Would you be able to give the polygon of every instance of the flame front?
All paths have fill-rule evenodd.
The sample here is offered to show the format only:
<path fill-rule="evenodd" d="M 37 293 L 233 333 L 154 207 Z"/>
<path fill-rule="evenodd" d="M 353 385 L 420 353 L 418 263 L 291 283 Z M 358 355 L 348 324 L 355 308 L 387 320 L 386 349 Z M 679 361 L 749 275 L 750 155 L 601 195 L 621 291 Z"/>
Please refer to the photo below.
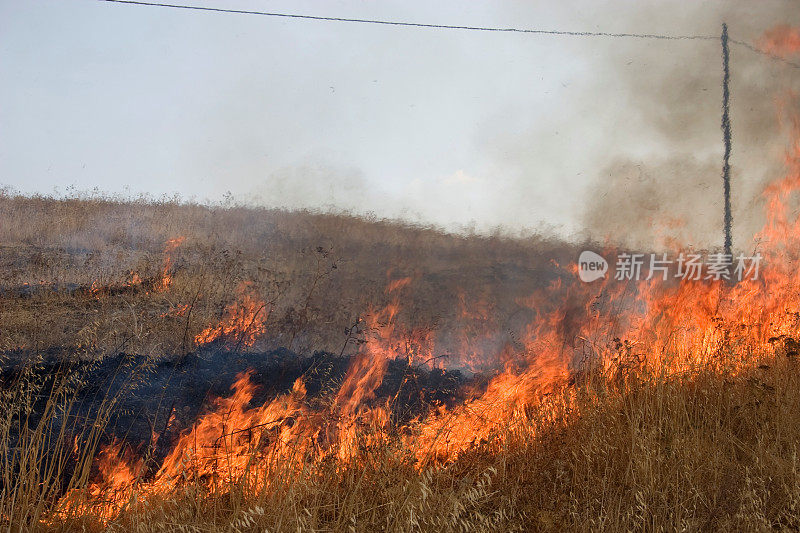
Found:
<path fill-rule="evenodd" d="M 450 461 L 476 445 L 502 446 L 510 433 L 529 424 L 526 413 L 530 406 L 569 405 L 569 395 L 579 377 L 593 370 L 609 382 L 625 384 L 626 379 L 676 375 L 697 370 L 736 372 L 780 350 L 780 339 L 797 331 L 800 319 L 800 218 L 791 215 L 787 205 L 800 189 L 800 120 L 793 114 L 788 119 L 794 138 L 786 157 L 787 174 L 764 189 L 767 221 L 757 239 L 762 243 L 763 266 L 759 277 L 734 283 L 709 280 L 652 280 L 636 283 L 609 279 L 590 284 L 558 280 L 537 294 L 519 298 L 534 317 L 514 343 L 480 342 L 493 334 L 492 305 L 480 294 L 459 293 L 459 318 L 465 326 L 458 343 L 463 354 L 458 364 L 491 364 L 499 369 L 483 389 L 472 391 L 464 402 L 453 407 L 437 406 L 398 429 L 391 424 L 391 405 L 376 396 L 391 361 L 400 359 L 416 365 L 431 364 L 437 354 L 437 339 L 432 333 L 404 330 L 396 320 L 402 305 L 401 293 L 413 283 L 409 277 L 391 280 L 387 286 L 388 305 L 368 315 L 366 340 L 330 402 L 310 402 L 302 377 L 295 382 L 291 390 L 259 406 L 251 405 L 256 390 L 249 373 L 239 374 L 228 397 L 213 399 L 206 412 L 177 441 L 152 479 L 137 480 L 138 467 L 114 448 L 99 453 L 100 481 L 89 487 L 89 499 L 124 503 L 131 498 L 109 497 L 110 492 L 135 491 L 144 497 L 170 491 L 187 482 L 201 483 L 214 492 L 235 485 L 262 489 L 276 465 L 295 465 L 298 471 L 317 461 L 335 460 L 344 466 L 358 462 L 363 449 L 393 441 L 409 451 L 418 467 Z M 241 286 L 235 303 L 226 309 L 219 324 L 205 329 L 194 339 L 199 346 L 223 338 L 248 346 L 265 332 L 267 307 L 249 284 Z M 781 29 L 767 35 L 765 49 L 784 54 L 800 49 L 797 30 Z"/>

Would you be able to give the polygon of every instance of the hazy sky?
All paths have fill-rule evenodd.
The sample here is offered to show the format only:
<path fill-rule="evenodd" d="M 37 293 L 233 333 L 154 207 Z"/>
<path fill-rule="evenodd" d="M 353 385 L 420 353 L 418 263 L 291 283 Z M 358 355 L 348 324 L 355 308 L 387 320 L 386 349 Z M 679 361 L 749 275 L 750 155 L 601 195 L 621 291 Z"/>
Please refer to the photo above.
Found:
<path fill-rule="evenodd" d="M 155 196 L 174 193 L 201 201 L 220 201 L 228 190 L 235 198 L 286 207 L 337 207 L 456 227 L 473 224 L 481 230 L 499 224 L 514 228 L 554 225 L 569 233 L 580 227 L 583 207 L 597 192 L 598 180 L 614 161 L 662 156 L 667 148 L 663 126 L 631 102 L 633 91 L 660 92 L 664 71 L 703 70 L 710 77 L 684 94 L 691 105 L 714 111 L 691 118 L 693 131 L 708 132 L 692 148 L 695 157 L 719 157 L 719 42 L 634 41 L 405 28 L 297 20 L 124 5 L 88 0 L 0 0 L 0 182 L 25 193 L 64 193 L 68 187 L 134 195 L 145 192 Z M 644 33 L 719 33 L 723 8 L 716 2 L 686 10 L 687 2 L 559 2 L 172 0 L 176 3 L 330 16 L 412 21 L 447 24 Z M 753 39 L 753 27 L 738 37 Z M 657 97 L 646 105 L 660 107 Z"/>

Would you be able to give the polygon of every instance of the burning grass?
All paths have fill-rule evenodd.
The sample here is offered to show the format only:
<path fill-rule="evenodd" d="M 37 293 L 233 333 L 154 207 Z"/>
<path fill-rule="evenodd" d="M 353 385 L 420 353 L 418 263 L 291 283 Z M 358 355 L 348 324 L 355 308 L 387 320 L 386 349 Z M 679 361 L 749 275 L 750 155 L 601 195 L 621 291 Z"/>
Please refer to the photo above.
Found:
<path fill-rule="evenodd" d="M 231 479 L 229 469 L 218 467 L 217 483 L 189 475 L 164 492 L 143 482 L 129 492 L 108 482 L 90 486 L 89 498 L 99 489 L 108 497 L 119 493 L 113 521 L 98 520 L 105 509 L 96 499 L 86 508 L 77 500 L 59 520 L 39 527 L 44 530 L 98 529 L 143 531 L 186 530 L 199 531 L 308 530 L 405 531 L 411 529 L 454 531 L 492 530 L 703 529 L 746 530 L 795 529 L 800 522 L 796 509 L 799 496 L 797 450 L 800 439 L 800 371 L 795 357 L 781 356 L 735 373 L 701 371 L 669 377 L 643 379 L 636 376 L 615 383 L 587 373 L 581 383 L 546 396 L 513 418 L 519 422 L 482 439 L 447 463 L 420 465 L 402 439 L 388 439 L 379 443 L 364 441 L 350 462 L 334 458 L 298 463 L 275 457 L 268 472 L 260 470 L 265 458 L 254 448 L 246 455 L 254 460 Z M 99 456 L 101 462 L 116 453 L 113 469 L 101 467 L 101 474 L 123 474 L 117 482 L 130 483 L 132 471 L 119 460 L 132 458 L 113 447 Z"/>
<path fill-rule="evenodd" d="M 419 377 L 443 372 L 435 334 L 400 322 L 398 313 L 413 279 L 391 277 L 384 291 L 385 304 L 345 333 L 357 346 L 339 374 L 331 374 L 308 391 L 320 360 L 303 368 L 290 384 L 264 397 L 248 362 L 227 390 L 206 397 L 196 415 L 179 420 L 179 394 L 168 395 L 171 376 L 152 385 L 163 393 L 157 403 L 142 386 L 149 383 L 155 362 L 147 358 L 104 369 L 111 386 L 67 369 L 41 373 L 23 364 L 6 378 L 7 410 L 4 516 L 15 526 L 57 530 L 73 528 L 152 531 L 182 527 L 202 531 L 264 529 L 447 530 L 546 529 L 756 529 L 797 527 L 800 369 L 797 365 L 798 279 L 785 260 L 798 249 L 789 238 L 800 234 L 775 203 L 764 233 L 783 237 L 762 251 L 767 259 L 762 277 L 733 284 L 722 281 L 564 283 L 558 280 L 525 301 L 534 316 L 494 358 L 503 363 L 483 379 L 456 378 L 459 401 L 437 401 Z M 270 330 L 264 300 L 252 296 L 253 286 L 245 284 L 220 316 L 219 341 L 229 348 L 218 361 L 235 361 L 239 350 Z M 163 413 L 137 445 L 131 427 L 113 423 L 116 412 L 132 410 L 122 400 L 127 393 L 143 398 L 143 410 Z M 206 393 L 195 366 L 188 366 L 189 391 Z M 767 192 L 785 197 L 795 179 L 790 176 Z M 171 368 L 179 368 L 210 347 L 198 342 L 200 353 L 182 356 Z M 95 396 L 86 412 L 86 385 Z"/>
<path fill-rule="evenodd" d="M 80 291 L 73 297 L 107 306 L 115 291 L 165 302 L 176 311 L 158 314 L 162 320 L 177 319 L 187 350 L 162 361 L 151 357 L 109 357 L 77 366 L 42 356 L 34 365 L 19 358 L 13 371 L 4 371 L 4 443 L 2 515 L 12 528 L 158 531 L 179 528 L 204 531 L 315 529 L 352 530 L 640 529 L 731 529 L 796 528 L 798 495 L 797 445 L 800 440 L 798 344 L 799 273 L 791 269 L 800 228 L 784 208 L 798 181 L 791 158 L 788 176 L 767 189 L 770 211 L 763 234 L 765 263 L 761 277 L 731 284 L 720 280 L 572 283 L 568 270 L 529 297 L 513 299 L 528 312 L 503 346 L 479 340 L 492 338 L 494 304 L 468 305 L 465 291 L 457 291 L 456 322 L 470 325 L 459 340 L 401 318 L 415 278 L 388 273 L 380 307 L 367 308 L 346 330 L 340 353 L 315 359 L 266 394 L 256 376 L 260 358 L 248 350 L 269 334 L 292 345 L 300 332 L 284 334 L 274 316 L 281 291 L 269 292 L 255 280 L 241 281 L 216 316 L 204 317 L 193 337 L 191 317 L 204 291 L 198 289 L 187 303 L 178 296 L 182 277 L 159 269 L 156 281 L 170 274 L 171 283 L 129 284 L 117 289 Z M 311 313 L 311 297 L 331 271 L 325 250 L 317 253 L 309 291 L 298 314 Z M 447 348 L 472 343 L 468 358 L 442 356 L 442 338 Z M 450 375 L 451 393 L 436 396 L 448 364 L 463 370 Z M 288 377 L 286 361 L 257 373 Z M 477 359 L 494 362 L 487 374 L 469 363 Z M 244 359 L 234 378 L 224 366 Z M 202 378 L 203 374 L 217 379 L 216 393 Z M 304 360 L 289 353 L 285 361 Z"/>
<path fill-rule="evenodd" d="M 794 137 L 786 158 L 787 174 L 765 188 L 766 223 L 758 238 L 764 263 L 760 276 L 735 282 L 708 279 L 578 282 L 572 270 L 553 258 L 575 250 L 539 240 L 533 245 L 496 237 L 465 239 L 408 227 L 391 230 L 430 248 L 407 258 L 408 240 L 389 246 L 360 221 L 305 215 L 338 227 L 336 246 L 302 245 L 303 264 L 268 260 L 256 252 L 201 246 L 190 238 L 161 235 L 157 251 L 135 269 L 126 255 L 90 280 L 85 270 L 20 284 L 25 275 L 12 271 L 4 281 L 2 318 L 14 320 L 1 332 L 4 357 L 0 434 L 3 438 L 0 514 L 10 530 L 230 531 L 265 530 L 403 531 L 588 530 L 800 530 L 800 361 L 800 218 L 793 209 L 800 186 L 800 120 L 790 120 Z M 55 318 L 81 316 L 83 326 L 56 334 L 35 324 L 48 304 L 67 308 Z M 355 248 L 350 230 L 364 230 L 354 261 L 333 252 Z M 52 210 L 54 202 L 5 197 L 0 207 L 41 203 Z M 547 245 L 552 255 L 523 271 L 520 260 L 542 254 Z M 285 347 L 273 366 L 269 364 L 269 347 Z M 53 265 L 42 256 L 35 273 L 44 274 Z M 233 209 L 211 217 L 256 216 Z M 398 259 L 387 273 L 375 258 Z M 281 242 L 280 232 L 272 228 L 271 241 Z M 313 346 L 326 350 L 304 358 Z M 201 207 L 184 206 L 194 216 Z M 142 209 L 180 209 L 149 205 Z"/>

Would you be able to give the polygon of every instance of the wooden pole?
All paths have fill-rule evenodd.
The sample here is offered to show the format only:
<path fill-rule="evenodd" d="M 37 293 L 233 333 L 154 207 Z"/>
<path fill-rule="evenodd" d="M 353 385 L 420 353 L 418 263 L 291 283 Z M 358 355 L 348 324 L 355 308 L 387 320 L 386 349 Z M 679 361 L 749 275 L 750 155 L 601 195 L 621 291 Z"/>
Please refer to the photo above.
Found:
<path fill-rule="evenodd" d="M 724 195 L 724 253 L 732 257 L 732 246 L 731 225 L 732 221 L 731 204 L 730 165 L 731 143 L 731 127 L 729 113 L 729 79 L 730 75 L 729 70 L 729 60 L 728 33 L 727 24 L 723 22 L 721 39 L 723 64 L 723 111 L 721 127 L 722 127 L 724 144 L 724 154 L 722 171 Z"/>

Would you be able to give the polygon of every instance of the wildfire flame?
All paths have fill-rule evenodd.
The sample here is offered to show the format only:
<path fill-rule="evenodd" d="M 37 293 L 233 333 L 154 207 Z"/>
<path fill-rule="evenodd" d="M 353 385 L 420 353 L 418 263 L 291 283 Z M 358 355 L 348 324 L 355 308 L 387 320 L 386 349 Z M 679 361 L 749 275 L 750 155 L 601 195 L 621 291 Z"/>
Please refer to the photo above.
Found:
<path fill-rule="evenodd" d="M 156 287 L 157 290 L 166 291 L 171 287 L 173 279 L 172 276 L 173 275 L 172 271 L 174 263 L 173 253 L 185 242 L 185 236 L 180 236 L 166 241 L 164 249 L 164 256 L 160 281 Z"/>
<path fill-rule="evenodd" d="M 268 306 L 258 295 L 253 285 L 249 283 L 244 283 L 238 287 L 236 301 L 225 309 L 221 322 L 216 326 L 210 326 L 195 336 L 195 343 L 199 346 L 218 340 L 230 340 L 247 347 L 252 346 L 255 342 L 266 330 L 265 322 L 268 314 Z"/>
<path fill-rule="evenodd" d="M 411 284 L 411 278 L 391 279 L 386 290 L 390 303 L 367 318 L 367 337 L 330 404 L 311 406 L 301 377 L 289 391 L 260 406 L 252 406 L 255 388 L 248 372 L 238 375 L 230 396 L 216 399 L 188 431 L 181 435 L 152 479 L 145 481 L 138 479 L 138 463 L 122 456 L 117 442 L 98 455 L 100 480 L 87 490 L 91 499 L 118 502 L 128 501 L 108 494 L 135 490 L 140 494 L 161 493 L 189 481 L 200 482 L 217 491 L 228 483 L 263 484 L 274 464 L 295 464 L 298 468 L 310 461 L 334 458 L 344 464 L 358 460 L 360 450 L 395 437 L 412 453 L 420 467 L 434 462 L 451 460 L 478 443 L 502 443 L 503 436 L 525 422 L 526 408 L 547 402 L 552 395 L 568 391 L 577 374 L 593 367 L 607 380 L 624 382 L 629 376 L 674 375 L 698 369 L 727 369 L 734 372 L 779 349 L 778 339 L 796 332 L 800 321 L 800 269 L 800 217 L 791 218 L 787 204 L 800 190 L 800 122 L 795 115 L 792 124 L 794 141 L 786 157 L 787 174 L 764 190 L 767 220 L 759 236 L 764 259 L 761 277 L 734 283 L 705 280 L 623 282 L 611 279 L 591 284 L 558 280 L 537 294 L 519 298 L 534 316 L 515 343 L 498 347 L 494 354 L 468 348 L 481 333 L 472 331 L 462 339 L 470 359 L 488 358 L 502 365 L 483 390 L 455 407 L 438 406 L 409 423 L 404 431 L 392 433 L 390 422 L 391 406 L 375 396 L 391 361 L 400 358 L 419 365 L 436 354 L 436 338 L 431 334 L 404 330 L 396 323 L 403 289 Z M 265 331 L 267 308 L 250 284 L 241 285 L 236 301 L 225 310 L 219 325 L 207 328 L 194 338 L 198 346 L 219 339 L 236 339 L 248 347 Z M 466 323 L 492 328 L 491 306 L 479 299 L 472 305 L 464 292 L 460 296 L 460 318 Z M 799 49 L 798 31 L 780 27 L 766 36 L 775 52 Z"/>

